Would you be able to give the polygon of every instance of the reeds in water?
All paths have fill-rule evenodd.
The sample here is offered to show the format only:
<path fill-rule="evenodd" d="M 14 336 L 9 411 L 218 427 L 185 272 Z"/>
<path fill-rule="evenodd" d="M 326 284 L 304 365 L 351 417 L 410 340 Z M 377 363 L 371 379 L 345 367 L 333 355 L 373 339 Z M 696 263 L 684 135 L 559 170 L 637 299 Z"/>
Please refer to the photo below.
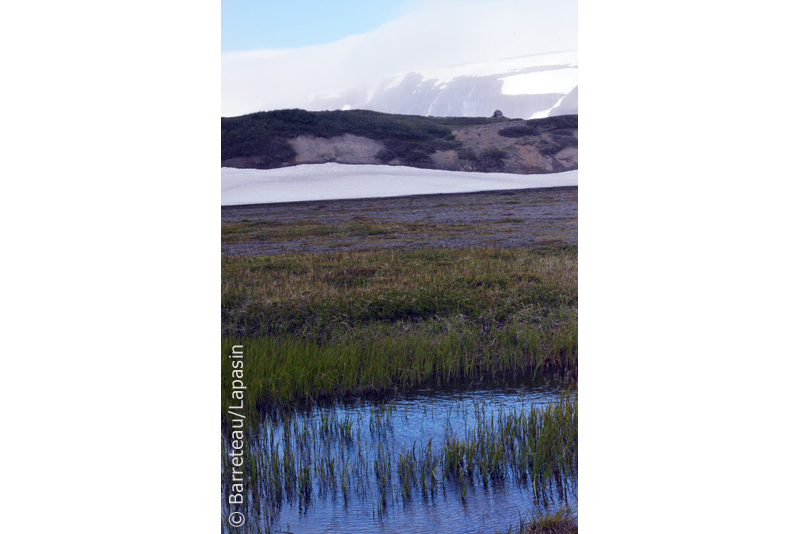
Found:
<path fill-rule="evenodd" d="M 577 480 L 578 403 L 574 396 L 564 396 L 560 401 L 541 407 L 502 409 L 488 415 L 484 409 L 475 409 L 473 424 L 466 425 L 460 436 L 454 433 L 449 414 L 441 435 L 403 445 L 394 443 L 388 430 L 405 414 L 396 411 L 391 403 L 371 406 L 368 426 L 355 425 L 353 415 L 321 410 L 316 416 L 286 415 L 282 421 L 267 421 L 246 455 L 245 484 L 264 509 L 271 508 L 273 516 L 284 502 L 296 502 L 301 508 L 310 506 L 314 498 L 337 498 L 340 492 L 343 499 L 358 498 L 373 503 L 376 516 L 380 516 L 396 502 L 407 502 L 416 495 L 430 496 L 450 485 L 462 499 L 468 499 L 470 486 L 487 486 L 492 480 L 531 485 L 533 500 L 547 502 L 547 495 L 566 496 L 566 488 Z M 223 455 L 223 484 L 230 479 L 231 462 Z"/>

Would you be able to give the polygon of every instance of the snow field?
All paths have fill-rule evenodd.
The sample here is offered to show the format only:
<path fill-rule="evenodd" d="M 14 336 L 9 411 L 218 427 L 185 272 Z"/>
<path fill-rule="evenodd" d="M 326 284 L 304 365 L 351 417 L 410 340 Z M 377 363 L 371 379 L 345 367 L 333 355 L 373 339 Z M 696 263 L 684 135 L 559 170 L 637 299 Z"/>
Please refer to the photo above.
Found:
<path fill-rule="evenodd" d="M 557 173 L 525 175 L 501 173 L 482 173 L 421 169 L 408 167 L 377 165 L 348 165 L 333 163 L 303 165 L 270 170 L 221 168 L 221 202 L 222 206 L 233 205 L 343 199 L 390 197 L 425 194 L 458 193 L 499 190 L 567 186 L 578 186 L 578 170 Z"/>

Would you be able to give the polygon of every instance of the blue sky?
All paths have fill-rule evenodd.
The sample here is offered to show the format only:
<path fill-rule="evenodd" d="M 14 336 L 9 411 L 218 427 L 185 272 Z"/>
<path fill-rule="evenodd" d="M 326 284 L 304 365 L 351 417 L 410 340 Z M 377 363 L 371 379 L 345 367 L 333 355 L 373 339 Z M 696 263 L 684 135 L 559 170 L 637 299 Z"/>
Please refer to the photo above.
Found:
<path fill-rule="evenodd" d="M 222 0 L 221 7 L 222 52 L 267 48 L 291 48 L 332 42 L 349 35 L 368 32 L 416 7 L 433 2 L 395 0 Z"/>

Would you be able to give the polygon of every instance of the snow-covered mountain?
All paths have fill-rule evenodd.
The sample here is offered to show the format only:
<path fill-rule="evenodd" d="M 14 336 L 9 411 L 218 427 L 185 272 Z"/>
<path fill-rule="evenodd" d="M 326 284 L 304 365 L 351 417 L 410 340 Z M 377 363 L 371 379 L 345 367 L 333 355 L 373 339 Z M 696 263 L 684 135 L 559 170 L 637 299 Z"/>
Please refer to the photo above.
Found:
<path fill-rule="evenodd" d="M 390 113 L 439 116 L 491 116 L 495 110 L 501 110 L 505 116 L 525 119 L 578 113 L 577 89 L 578 85 L 577 52 L 563 52 L 449 66 L 402 73 L 385 78 L 372 88 L 353 88 L 334 95 L 315 95 L 307 105 L 309 110 L 364 109 Z"/>
<path fill-rule="evenodd" d="M 392 113 L 443 116 L 490 116 L 498 108 L 508 117 L 523 119 L 577 113 L 578 58 L 577 19 L 577 0 L 472 0 L 468 2 L 439 0 L 363 34 L 352 35 L 331 43 L 291 49 L 268 49 L 222 53 L 222 117 L 229 117 L 270 110 L 298 108 L 314 111 L 341 109 L 364 109 Z"/>

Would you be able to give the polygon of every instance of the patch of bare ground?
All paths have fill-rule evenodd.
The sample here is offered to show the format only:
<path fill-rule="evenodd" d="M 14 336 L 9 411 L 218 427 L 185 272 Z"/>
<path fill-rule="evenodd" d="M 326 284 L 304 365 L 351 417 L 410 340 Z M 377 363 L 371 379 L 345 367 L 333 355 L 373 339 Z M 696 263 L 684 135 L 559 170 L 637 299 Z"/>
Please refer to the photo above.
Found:
<path fill-rule="evenodd" d="M 563 135 L 574 138 L 577 145 L 578 128 L 563 132 L 560 139 L 550 132 L 520 137 L 505 137 L 497 133 L 502 129 L 523 125 L 525 121 L 520 120 L 497 124 L 487 124 L 453 129 L 456 139 L 462 143 L 462 147 L 459 151 L 461 156 L 454 159 L 451 155 L 439 155 L 438 151 L 432 158 L 437 165 L 451 170 L 482 171 L 478 166 L 481 156 L 501 150 L 505 155 L 500 171 L 518 174 L 535 174 L 568 171 L 578 169 L 578 146 L 572 146 L 564 146 Z M 474 155 L 471 163 L 467 155 Z"/>

